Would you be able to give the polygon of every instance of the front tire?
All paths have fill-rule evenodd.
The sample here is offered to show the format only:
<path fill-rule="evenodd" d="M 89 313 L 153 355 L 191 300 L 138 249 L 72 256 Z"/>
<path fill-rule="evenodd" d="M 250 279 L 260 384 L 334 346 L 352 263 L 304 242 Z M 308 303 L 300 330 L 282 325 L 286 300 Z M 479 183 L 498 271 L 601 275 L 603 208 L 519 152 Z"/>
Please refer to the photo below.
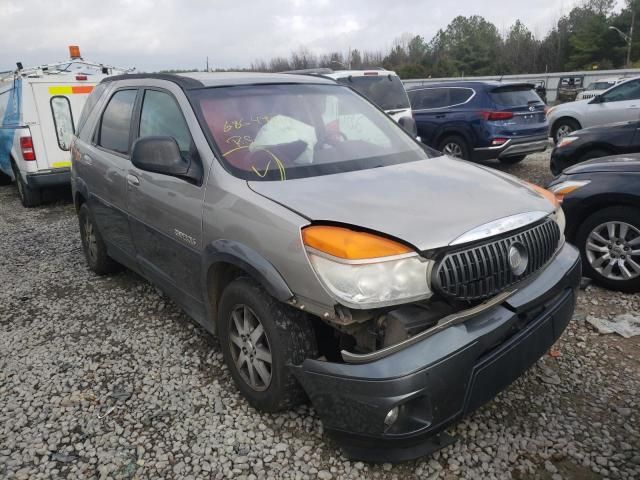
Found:
<path fill-rule="evenodd" d="M 444 154 L 449 156 L 466 160 L 470 160 L 470 150 L 468 145 L 464 138 L 458 135 L 451 135 L 444 138 L 439 144 L 438 149 Z"/>
<path fill-rule="evenodd" d="M 627 292 L 640 292 L 640 209 L 623 206 L 611 207 L 598 211 L 587 218 L 579 228 L 576 237 L 576 241 L 581 253 L 584 274 L 606 288 Z"/>
<path fill-rule="evenodd" d="M 271 297 L 260 285 L 248 278 L 239 278 L 230 283 L 225 289 L 220 300 L 218 315 L 219 336 L 225 361 L 238 388 L 254 408 L 268 412 L 274 412 L 290 408 L 305 401 L 306 395 L 291 372 L 290 365 L 299 365 L 307 358 L 317 356 L 317 347 L 314 329 L 309 317 L 302 312 L 293 309 Z"/>
<path fill-rule="evenodd" d="M 554 143 L 557 144 L 565 137 L 577 130 L 580 130 L 580 124 L 575 120 L 571 118 L 562 118 L 554 123 L 552 131 L 552 135 Z"/>
<path fill-rule="evenodd" d="M 103 275 L 114 272 L 118 269 L 119 265 L 108 255 L 106 246 L 98 229 L 92 213 L 86 203 L 83 203 L 79 210 L 78 214 L 82 246 L 87 263 L 90 269 L 98 275 Z"/>

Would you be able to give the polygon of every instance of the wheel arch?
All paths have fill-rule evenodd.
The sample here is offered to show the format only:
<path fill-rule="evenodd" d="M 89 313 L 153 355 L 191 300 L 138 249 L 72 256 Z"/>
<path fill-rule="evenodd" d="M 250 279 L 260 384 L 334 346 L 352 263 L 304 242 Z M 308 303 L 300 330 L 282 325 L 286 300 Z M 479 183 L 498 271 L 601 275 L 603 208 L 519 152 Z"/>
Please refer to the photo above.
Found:
<path fill-rule="evenodd" d="M 218 306 L 223 290 L 230 282 L 239 277 L 246 276 L 254 279 L 272 296 L 278 300 L 284 302 L 292 298 L 293 294 L 284 279 L 274 266 L 259 253 L 247 246 L 235 241 L 221 239 L 215 241 L 208 245 L 205 251 L 205 263 L 203 283 L 205 303 L 210 324 L 210 329 L 214 334 L 217 329 L 216 325 Z"/>
<path fill-rule="evenodd" d="M 580 121 L 576 118 L 573 116 L 567 114 L 555 119 L 551 125 L 551 130 L 552 134 L 554 133 L 560 121 L 565 120 L 570 120 L 578 124 L 579 129 L 582 129 L 582 125 Z"/>
<path fill-rule="evenodd" d="M 625 194 L 603 193 L 592 197 L 588 202 L 586 202 L 577 214 L 577 218 L 571 221 L 570 227 L 569 224 L 566 231 L 567 240 L 575 242 L 577 233 L 581 226 L 587 218 L 607 208 L 620 207 L 631 207 L 640 209 L 640 198 Z"/>

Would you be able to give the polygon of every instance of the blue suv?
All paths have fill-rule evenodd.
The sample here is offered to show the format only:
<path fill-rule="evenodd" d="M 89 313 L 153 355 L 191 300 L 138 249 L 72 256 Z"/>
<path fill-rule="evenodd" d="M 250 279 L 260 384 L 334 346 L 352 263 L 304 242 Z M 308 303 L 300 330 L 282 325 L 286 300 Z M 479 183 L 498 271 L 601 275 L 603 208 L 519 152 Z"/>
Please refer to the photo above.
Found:
<path fill-rule="evenodd" d="M 548 147 L 548 124 L 545 117 L 546 106 L 535 90 L 535 85 L 524 83 L 480 82 L 459 82 L 433 83 L 408 88 L 408 92 L 419 135 L 424 143 L 448 155 L 470 160 L 480 160 L 497 159 L 504 163 L 512 164 L 522 161 L 527 154 L 543 151 Z"/>

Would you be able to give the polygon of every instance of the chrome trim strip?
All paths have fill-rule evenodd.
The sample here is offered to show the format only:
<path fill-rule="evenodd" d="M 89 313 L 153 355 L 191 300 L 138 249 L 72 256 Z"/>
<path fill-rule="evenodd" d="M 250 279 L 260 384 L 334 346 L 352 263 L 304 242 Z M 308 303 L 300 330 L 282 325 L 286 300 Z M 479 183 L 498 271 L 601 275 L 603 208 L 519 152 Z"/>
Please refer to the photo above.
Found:
<path fill-rule="evenodd" d="M 463 322 L 474 316 L 479 314 L 503 302 L 514 293 L 518 290 L 517 289 L 504 292 L 481 304 L 466 310 L 449 315 L 441 319 L 437 325 L 399 343 L 382 349 L 375 352 L 364 354 L 357 354 L 343 350 L 341 352 L 342 358 L 346 363 L 355 364 L 361 364 L 366 363 L 380 359 L 392 354 L 438 333 L 445 329 Z"/>
<path fill-rule="evenodd" d="M 474 148 L 474 151 L 488 151 L 501 149 L 510 144 L 512 140 L 513 139 L 509 139 L 504 143 L 499 145 L 488 147 L 480 147 Z"/>
<path fill-rule="evenodd" d="M 514 230 L 535 222 L 547 216 L 553 212 L 532 211 L 501 218 L 476 227 L 464 233 L 452 241 L 449 246 L 457 245 L 471 242 L 491 237 Z"/>
<path fill-rule="evenodd" d="M 455 89 L 461 89 L 470 90 L 474 93 L 464 102 L 456 104 L 443 106 L 443 107 L 432 108 L 422 109 L 413 109 L 413 112 L 427 112 L 444 109 L 460 106 L 464 105 L 470 102 L 476 95 L 476 91 L 472 88 L 468 87 L 446 86 L 446 87 L 442 86 L 438 87 L 433 87 L 417 88 L 408 90 L 407 93 L 408 95 L 414 91 L 431 90 L 448 88 Z"/>
<path fill-rule="evenodd" d="M 524 143 L 515 144 L 509 147 L 499 154 L 501 158 L 508 155 L 526 152 L 542 151 L 546 149 L 549 145 L 548 139 L 540 140 L 540 141 Z"/>

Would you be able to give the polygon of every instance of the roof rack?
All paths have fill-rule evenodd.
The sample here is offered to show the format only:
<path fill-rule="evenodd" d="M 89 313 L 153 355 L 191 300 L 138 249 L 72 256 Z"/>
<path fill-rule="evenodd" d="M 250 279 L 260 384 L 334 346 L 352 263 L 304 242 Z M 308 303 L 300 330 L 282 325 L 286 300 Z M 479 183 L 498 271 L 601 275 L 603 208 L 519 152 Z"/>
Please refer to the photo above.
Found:
<path fill-rule="evenodd" d="M 57 75 L 70 73 L 85 74 L 103 74 L 107 75 L 128 73 L 134 71 L 136 68 L 126 68 L 113 66 L 84 60 L 80 55 L 80 50 L 78 46 L 69 46 L 70 59 L 66 61 L 24 68 L 21 62 L 16 63 L 17 69 L 10 71 L 0 72 L 0 81 L 5 81 L 12 78 L 19 77 L 41 77 L 47 75 Z M 82 71 L 82 67 L 87 67 L 93 71 Z"/>
<path fill-rule="evenodd" d="M 332 69 L 328 68 L 311 68 L 309 69 L 292 70 L 279 72 L 279 73 L 292 74 L 297 74 L 318 75 L 323 75 L 335 73 Z"/>

